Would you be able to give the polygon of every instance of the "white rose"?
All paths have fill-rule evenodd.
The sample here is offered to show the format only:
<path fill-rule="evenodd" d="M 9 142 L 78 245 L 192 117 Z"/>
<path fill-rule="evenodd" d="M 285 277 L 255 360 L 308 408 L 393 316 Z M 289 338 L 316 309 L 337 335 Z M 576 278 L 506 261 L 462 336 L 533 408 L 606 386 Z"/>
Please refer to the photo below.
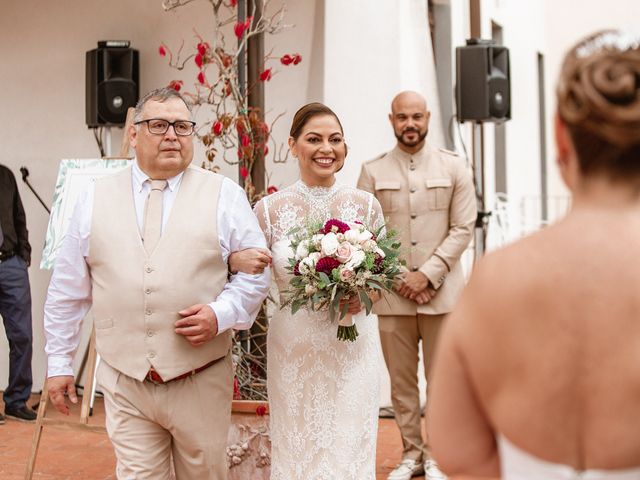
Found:
<path fill-rule="evenodd" d="M 322 256 L 320 252 L 313 252 L 309 254 L 307 258 L 308 258 L 311 260 L 314 270 L 316 265 L 318 261 Z"/>
<path fill-rule="evenodd" d="M 359 233 L 358 238 L 359 243 L 363 243 L 367 241 L 368 240 L 372 239 L 373 235 L 370 231 L 366 230 L 363 230 L 363 231 Z"/>
<path fill-rule="evenodd" d="M 356 251 L 352 253 L 351 259 L 344 266 L 349 268 L 354 269 L 361 265 L 364 260 L 365 260 L 366 256 L 365 252 L 361 250 L 356 250 Z"/>
<path fill-rule="evenodd" d="M 306 257 L 300 261 L 298 269 L 301 274 L 306 274 L 310 272 L 314 269 L 315 269 L 315 265 L 312 259 L 308 257 Z"/>
<path fill-rule="evenodd" d="M 321 246 L 322 252 L 325 256 L 332 256 L 336 251 L 338 247 L 339 243 L 336 234 L 332 232 L 325 234 L 321 242 Z"/>
<path fill-rule="evenodd" d="M 314 234 L 311 240 L 316 249 L 320 249 L 321 247 L 321 241 L 324 236 L 323 234 Z"/>
<path fill-rule="evenodd" d="M 359 243 L 359 234 L 358 230 L 354 229 L 350 229 L 352 230 L 348 230 L 344 235 L 346 241 L 352 244 L 356 244 Z"/>
<path fill-rule="evenodd" d="M 345 237 L 343 233 L 338 233 L 337 232 L 336 237 L 339 243 L 341 243 L 345 241 Z"/>
<path fill-rule="evenodd" d="M 296 250 L 295 257 L 297 260 L 301 260 L 309 255 L 309 250 L 307 241 L 301 241 L 298 245 Z"/>
<path fill-rule="evenodd" d="M 386 255 L 385 254 L 383 250 L 378 247 L 375 248 L 375 253 L 377 253 L 380 257 L 385 258 Z"/>
<path fill-rule="evenodd" d="M 373 252 L 377 248 L 377 244 L 374 240 L 370 239 L 368 240 L 367 240 L 361 244 L 362 249 L 366 252 Z"/>

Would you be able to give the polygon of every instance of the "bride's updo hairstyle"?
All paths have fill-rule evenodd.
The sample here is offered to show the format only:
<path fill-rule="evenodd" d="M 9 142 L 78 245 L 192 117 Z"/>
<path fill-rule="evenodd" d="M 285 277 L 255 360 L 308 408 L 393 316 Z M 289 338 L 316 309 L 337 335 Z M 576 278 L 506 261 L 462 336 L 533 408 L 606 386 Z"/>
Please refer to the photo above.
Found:
<path fill-rule="evenodd" d="M 305 105 L 298 110 L 294 116 L 290 131 L 290 135 L 295 141 L 300 135 L 304 127 L 312 117 L 329 115 L 334 117 L 338 123 L 342 134 L 344 134 L 342 125 L 338 117 L 330 108 L 319 102 L 314 102 Z"/>
<path fill-rule="evenodd" d="M 559 116 L 567 126 L 577 154 L 582 174 L 604 174 L 615 180 L 640 176 L 640 35 L 631 35 L 616 31 L 604 31 L 589 36 L 572 48 L 566 56 L 562 67 L 557 90 L 557 105 Z"/>

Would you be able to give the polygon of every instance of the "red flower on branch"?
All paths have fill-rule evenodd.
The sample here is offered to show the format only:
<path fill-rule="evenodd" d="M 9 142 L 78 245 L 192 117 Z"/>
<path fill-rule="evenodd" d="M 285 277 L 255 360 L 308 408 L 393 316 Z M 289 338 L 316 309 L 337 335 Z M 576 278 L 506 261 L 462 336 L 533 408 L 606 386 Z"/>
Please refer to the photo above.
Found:
<path fill-rule="evenodd" d="M 207 51 L 210 47 L 208 43 L 206 42 L 201 42 L 197 44 L 197 49 L 200 55 L 204 57 L 205 56 Z"/>
<path fill-rule="evenodd" d="M 269 186 L 267 189 L 267 192 L 269 195 L 274 193 L 278 191 L 277 187 L 273 186 Z"/>
<path fill-rule="evenodd" d="M 199 83 L 204 85 L 206 83 L 206 79 L 204 74 L 201 70 L 197 76 L 197 79 Z"/>
<path fill-rule="evenodd" d="M 159 55 L 164 57 L 166 54 L 167 53 L 165 48 L 164 45 L 160 45 L 158 49 L 158 51 Z"/>
<path fill-rule="evenodd" d="M 249 174 L 249 172 L 247 168 L 243 166 L 243 167 L 240 168 L 240 174 L 242 178 L 246 178 Z"/>
<path fill-rule="evenodd" d="M 249 136 L 245 134 L 241 136 L 241 143 L 243 147 L 247 147 L 249 146 L 251 142 Z"/>
<path fill-rule="evenodd" d="M 237 0 L 230 0 L 230 6 L 234 8 L 237 6 Z"/>
<path fill-rule="evenodd" d="M 199 53 L 195 56 L 194 60 L 198 68 L 202 68 L 203 62 L 203 55 Z"/>
<path fill-rule="evenodd" d="M 280 62 L 284 65 L 286 66 L 291 64 L 294 60 L 295 59 L 288 54 L 284 54 L 280 59 Z"/>
<path fill-rule="evenodd" d="M 250 27 L 253 17 L 251 16 L 246 19 L 246 21 L 241 23 L 237 22 L 234 26 L 234 32 L 237 38 L 240 39 L 242 38 L 244 34 Z"/>
<path fill-rule="evenodd" d="M 183 84 L 183 81 L 181 80 L 173 80 L 169 83 L 168 88 L 171 88 L 177 91 L 180 91 Z"/>
<path fill-rule="evenodd" d="M 269 151 L 269 149 L 267 145 L 265 145 L 264 150 L 264 151 L 263 155 L 266 156 L 268 155 Z"/>
<path fill-rule="evenodd" d="M 302 60 L 302 58 L 300 54 L 295 54 L 293 57 L 293 64 L 295 65 L 299 64 Z"/>
<path fill-rule="evenodd" d="M 262 405 L 259 405 L 256 409 L 256 415 L 260 416 L 264 416 L 267 412 L 267 410 L 266 406 Z"/>
<path fill-rule="evenodd" d="M 215 121 L 217 122 L 214 122 L 211 129 L 213 134 L 217 136 L 218 136 L 223 132 L 224 128 L 223 124 L 219 121 Z"/>
<path fill-rule="evenodd" d="M 271 80 L 272 76 L 272 68 L 268 68 L 261 73 L 259 77 L 262 82 Z"/>

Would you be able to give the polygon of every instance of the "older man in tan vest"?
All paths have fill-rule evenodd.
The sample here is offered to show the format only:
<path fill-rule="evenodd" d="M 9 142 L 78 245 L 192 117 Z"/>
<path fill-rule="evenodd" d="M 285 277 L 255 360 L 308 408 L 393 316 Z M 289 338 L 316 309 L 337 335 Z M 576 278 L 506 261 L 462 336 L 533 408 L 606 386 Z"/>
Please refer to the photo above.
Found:
<path fill-rule="evenodd" d="M 430 113 L 427 109 L 425 100 L 419 93 L 407 91 L 397 95 L 392 102 L 389 118 L 398 143 L 393 150 L 364 164 L 357 186 L 374 194 L 380 202 L 389 226 L 398 231 L 404 248 L 408 271 L 395 294 L 388 295 L 374 307 L 378 315 L 383 352 L 391 380 L 393 406 L 403 442 L 403 460 L 389 476 L 388 480 L 404 480 L 425 473 L 427 479 L 444 478 L 430 459 L 427 445 L 422 436 L 417 372 L 418 362 L 418 346 L 421 339 L 425 371 L 428 380 L 432 356 L 439 330 L 445 317 L 452 309 L 464 285 L 464 276 L 459 260 L 471 240 L 476 216 L 476 203 L 473 182 L 465 161 L 454 153 L 432 147 L 426 143 Z"/>
<path fill-rule="evenodd" d="M 160 89 L 147 94 L 136 107 L 135 123 L 128 132 L 137 157 L 132 166 L 118 173 L 98 180 L 79 199 L 54 268 L 45 307 L 46 351 L 48 355 L 48 392 L 54 407 L 68 415 L 65 393 L 76 403 L 71 361 L 78 346 L 80 323 L 91 306 L 101 362 L 97 377 L 105 398 L 107 429 L 117 457 L 118 479 L 169 479 L 174 471 L 177 479 L 226 479 L 226 446 L 232 397 L 231 328 L 249 328 L 268 290 L 269 272 L 259 275 L 236 274 L 228 280 L 227 258 L 230 252 L 250 247 L 265 247 L 265 240 L 242 189 L 231 180 L 192 166 L 194 124 L 187 102 L 173 89 Z"/>

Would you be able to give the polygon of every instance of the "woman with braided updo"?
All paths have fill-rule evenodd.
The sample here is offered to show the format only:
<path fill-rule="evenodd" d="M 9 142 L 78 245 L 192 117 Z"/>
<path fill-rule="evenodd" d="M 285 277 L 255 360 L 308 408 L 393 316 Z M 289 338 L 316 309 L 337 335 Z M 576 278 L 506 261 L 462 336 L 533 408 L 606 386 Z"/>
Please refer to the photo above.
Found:
<path fill-rule="evenodd" d="M 444 472 L 511 479 L 640 479 L 640 37 L 609 31 L 590 36 L 571 50 L 565 58 L 557 89 L 556 142 L 559 170 L 572 195 L 572 210 L 562 221 L 483 259 L 442 333 L 429 402 L 429 431 L 434 457 Z"/>

